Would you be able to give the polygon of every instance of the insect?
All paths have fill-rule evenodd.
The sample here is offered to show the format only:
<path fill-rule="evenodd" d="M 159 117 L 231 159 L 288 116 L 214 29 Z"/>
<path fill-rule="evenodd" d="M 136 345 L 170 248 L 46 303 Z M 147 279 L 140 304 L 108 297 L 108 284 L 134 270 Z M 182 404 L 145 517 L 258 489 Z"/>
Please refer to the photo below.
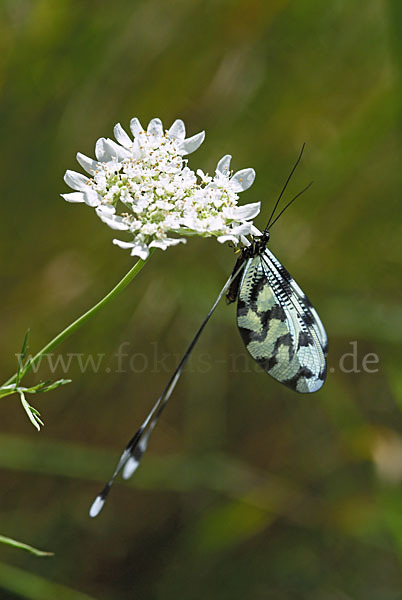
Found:
<path fill-rule="evenodd" d="M 147 447 L 149 438 L 179 379 L 186 363 L 203 330 L 224 294 L 229 304 L 237 301 L 237 325 L 246 348 L 262 369 L 281 383 L 299 393 L 310 393 L 319 390 L 325 382 L 328 341 L 324 327 L 316 311 L 304 293 L 288 272 L 267 247 L 270 237 L 270 230 L 285 210 L 305 191 L 310 187 L 311 183 L 295 196 L 286 205 L 274 219 L 275 213 L 284 192 L 303 154 L 304 144 L 298 158 L 289 175 L 273 209 L 266 227 L 260 236 L 254 237 L 249 245 L 242 248 L 231 275 L 225 284 L 160 396 L 147 417 L 123 451 L 112 477 L 91 505 L 90 516 L 95 517 L 102 509 L 116 476 L 123 470 L 123 479 L 128 479 L 136 470 Z"/>

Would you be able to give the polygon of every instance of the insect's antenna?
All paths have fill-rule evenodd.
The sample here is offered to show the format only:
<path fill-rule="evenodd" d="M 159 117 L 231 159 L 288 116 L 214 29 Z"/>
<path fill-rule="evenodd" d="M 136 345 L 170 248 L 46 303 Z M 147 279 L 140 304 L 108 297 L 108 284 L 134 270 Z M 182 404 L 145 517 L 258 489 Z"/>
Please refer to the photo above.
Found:
<path fill-rule="evenodd" d="M 297 159 L 287 179 L 277 200 L 270 216 L 269 220 L 265 229 L 265 231 L 268 231 L 272 219 L 281 199 L 286 189 L 288 184 L 292 177 L 302 157 L 306 143 L 303 143 L 301 150 Z"/>
<path fill-rule="evenodd" d="M 141 459 L 147 447 L 149 438 L 159 419 L 169 399 L 198 340 L 207 323 L 211 317 L 222 297 L 234 279 L 241 271 L 244 267 L 246 263 L 243 263 L 236 272 L 229 277 L 210 310 L 198 330 L 168 382 L 166 386 L 141 426 L 134 435 L 129 442 L 121 455 L 112 477 L 95 499 L 90 509 L 89 513 L 91 517 L 96 517 L 102 509 L 115 479 L 123 468 L 123 479 L 129 479 L 138 467 Z"/>
<path fill-rule="evenodd" d="M 300 196 L 306 191 L 310 188 L 313 183 L 313 181 L 311 181 L 308 185 L 292 198 L 288 203 L 281 211 L 274 220 L 269 227 L 270 229 L 276 223 L 279 218 L 292 203 Z"/>

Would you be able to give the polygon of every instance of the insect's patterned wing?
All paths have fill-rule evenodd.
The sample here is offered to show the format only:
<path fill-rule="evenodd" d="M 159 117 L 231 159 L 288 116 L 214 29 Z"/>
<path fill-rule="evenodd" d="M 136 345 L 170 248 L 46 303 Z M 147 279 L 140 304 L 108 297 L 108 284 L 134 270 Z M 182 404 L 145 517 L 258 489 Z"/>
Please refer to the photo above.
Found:
<path fill-rule="evenodd" d="M 267 247 L 264 254 L 264 258 L 270 268 L 275 267 L 279 277 L 283 278 L 284 282 L 281 283 L 287 291 L 289 297 L 294 293 L 304 316 L 304 319 L 307 325 L 313 327 L 319 340 L 325 356 L 328 354 L 328 338 L 325 329 L 317 312 L 312 304 L 306 295 L 299 286 L 286 269 Z"/>
<path fill-rule="evenodd" d="M 325 341 L 325 331 L 320 323 L 324 335 L 320 331 L 320 327 L 312 315 L 310 307 L 306 304 L 305 297 L 298 286 L 292 289 L 289 280 L 282 275 L 273 261 L 270 254 L 250 258 L 245 269 L 238 296 L 237 321 L 240 333 L 247 348 L 251 355 L 266 372 L 285 385 L 298 392 L 307 393 L 317 391 L 324 384 L 326 373 L 325 357 L 322 345 Z"/>

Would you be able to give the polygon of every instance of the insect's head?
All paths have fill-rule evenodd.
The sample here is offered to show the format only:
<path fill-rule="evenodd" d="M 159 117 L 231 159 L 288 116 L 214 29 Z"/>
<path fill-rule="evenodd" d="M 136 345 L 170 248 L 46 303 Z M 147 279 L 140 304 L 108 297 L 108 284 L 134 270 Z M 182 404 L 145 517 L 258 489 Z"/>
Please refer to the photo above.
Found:
<path fill-rule="evenodd" d="M 268 243 L 270 238 L 270 234 L 268 230 L 264 230 L 261 237 L 259 239 L 260 243 L 265 245 Z"/>
<path fill-rule="evenodd" d="M 262 235 L 255 238 L 254 238 L 253 242 L 254 250 L 254 254 L 259 254 L 265 251 L 265 249 L 268 243 L 270 238 L 270 234 L 268 230 L 266 228 L 262 233 Z"/>
<path fill-rule="evenodd" d="M 256 238 L 254 244 L 255 242 L 256 248 L 256 253 L 260 253 L 264 252 L 270 238 L 270 234 L 268 230 L 269 229 L 265 229 L 262 234 L 262 235 Z"/>
<path fill-rule="evenodd" d="M 257 255 L 263 253 L 267 245 L 270 238 L 269 230 L 264 230 L 262 234 L 258 236 L 253 237 L 250 245 L 242 247 L 242 254 L 243 258 L 249 258 Z"/>

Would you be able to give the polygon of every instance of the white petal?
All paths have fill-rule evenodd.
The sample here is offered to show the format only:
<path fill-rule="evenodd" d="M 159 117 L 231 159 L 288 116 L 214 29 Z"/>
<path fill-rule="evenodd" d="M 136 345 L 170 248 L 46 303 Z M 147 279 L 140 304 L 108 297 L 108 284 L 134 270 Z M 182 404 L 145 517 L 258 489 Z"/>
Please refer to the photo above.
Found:
<path fill-rule="evenodd" d="M 174 246 L 179 244 L 180 243 L 186 243 L 186 240 L 182 238 L 167 238 L 169 239 L 161 240 L 156 240 L 152 241 L 149 245 L 149 247 L 153 247 L 165 250 L 170 246 Z"/>
<path fill-rule="evenodd" d="M 96 143 L 95 150 L 95 154 L 97 159 L 102 162 L 108 162 L 117 158 L 119 160 L 126 158 L 130 156 L 130 152 L 112 140 L 108 138 L 100 138 Z"/>
<path fill-rule="evenodd" d="M 113 243 L 121 248 L 126 249 L 131 249 L 131 256 L 139 256 L 143 261 L 147 258 L 149 254 L 149 249 L 145 244 L 136 242 L 125 242 L 117 239 L 113 239 Z"/>
<path fill-rule="evenodd" d="M 133 142 L 129 136 L 123 128 L 120 123 L 119 123 L 115 125 L 114 130 L 114 135 L 117 141 L 118 142 L 123 146 L 127 148 L 131 148 Z"/>
<path fill-rule="evenodd" d="M 100 212 L 108 214 L 114 214 L 116 211 L 115 207 L 110 205 L 107 205 L 101 204 L 97 207 L 97 211 Z"/>
<path fill-rule="evenodd" d="M 137 136 L 144 132 L 144 129 L 141 124 L 137 117 L 131 119 L 130 123 L 130 127 L 131 131 L 134 136 Z"/>
<path fill-rule="evenodd" d="M 189 154 L 193 152 L 201 145 L 205 138 L 205 131 L 203 131 L 191 137 L 186 139 L 182 141 L 179 148 L 180 154 L 184 155 Z"/>
<path fill-rule="evenodd" d="M 90 509 L 89 514 L 92 518 L 96 517 L 102 509 L 105 503 L 105 499 L 100 496 L 97 496 Z"/>
<path fill-rule="evenodd" d="M 78 162 L 88 173 L 93 174 L 96 170 L 98 167 L 99 163 L 96 161 L 78 152 L 76 156 L 76 158 Z"/>
<path fill-rule="evenodd" d="M 216 170 L 224 174 L 224 175 L 228 175 L 229 174 L 230 164 L 232 157 L 230 154 L 223 156 L 220 160 L 217 165 Z"/>
<path fill-rule="evenodd" d="M 106 144 L 106 140 L 105 138 L 101 138 L 97 140 L 95 147 L 95 155 L 99 162 L 100 161 L 105 162 L 110 159 L 109 153 L 109 149 L 107 145 Z"/>
<path fill-rule="evenodd" d="M 98 193 L 94 190 L 88 187 L 83 193 L 84 197 L 84 200 L 87 205 L 91 207 L 96 207 L 100 204 L 101 200 L 101 198 Z"/>
<path fill-rule="evenodd" d="M 248 235 L 251 233 L 251 229 L 252 225 L 250 222 L 246 222 L 232 229 L 232 233 L 237 236 L 244 235 Z"/>
<path fill-rule="evenodd" d="M 254 236 L 261 236 L 262 234 L 262 232 L 256 227 L 252 224 L 251 227 L 250 233 Z"/>
<path fill-rule="evenodd" d="M 113 243 L 123 249 L 131 249 L 134 245 L 134 243 L 132 242 L 127 242 L 116 239 L 113 239 Z"/>
<path fill-rule="evenodd" d="M 138 256 L 140 259 L 145 260 L 147 259 L 149 255 L 149 251 L 148 247 L 144 244 L 136 244 L 138 245 L 134 245 L 131 251 L 131 256 Z"/>
<path fill-rule="evenodd" d="M 169 136 L 180 140 L 184 140 L 186 132 L 184 122 L 180 119 L 176 119 L 168 131 Z"/>
<path fill-rule="evenodd" d="M 235 191 L 244 191 L 248 189 L 253 183 L 255 179 L 255 173 L 254 169 L 250 168 L 246 168 L 239 171 L 235 173 L 235 175 L 231 179 L 231 183 L 236 183 Z"/>
<path fill-rule="evenodd" d="M 158 118 L 154 118 L 149 122 L 147 130 L 147 133 L 154 136 L 159 137 L 163 136 L 163 126 L 161 120 Z"/>
<path fill-rule="evenodd" d="M 64 180 L 68 186 L 75 190 L 80 191 L 87 190 L 88 186 L 87 183 L 89 180 L 87 177 L 80 173 L 71 170 L 67 170 L 64 176 Z"/>
<path fill-rule="evenodd" d="M 250 241 L 244 236 L 242 235 L 241 234 L 240 239 L 243 245 L 247 247 L 251 245 Z"/>
<path fill-rule="evenodd" d="M 246 220 L 255 218 L 259 214 L 261 206 L 261 202 L 255 202 L 257 203 L 252 203 L 242 206 L 233 207 L 231 211 L 233 218 L 238 221 Z"/>
<path fill-rule="evenodd" d="M 73 203 L 83 203 L 84 201 L 84 196 L 82 192 L 73 192 L 71 193 L 63 194 L 59 194 L 67 201 Z"/>
<path fill-rule="evenodd" d="M 129 229 L 129 225 L 122 219 L 122 217 L 111 215 L 101 210 L 97 209 L 96 212 L 99 218 L 112 229 L 117 230 L 124 231 Z"/>
<path fill-rule="evenodd" d="M 217 238 L 217 241 L 220 243 L 224 243 L 228 241 L 230 241 L 237 245 L 239 243 L 239 239 L 233 235 L 222 235 Z"/>
<path fill-rule="evenodd" d="M 118 144 L 113 140 L 107 137 L 106 142 L 107 146 L 109 149 L 110 154 L 112 158 L 116 158 L 115 157 L 119 160 L 130 157 L 131 153 L 125 148 Z"/>
<path fill-rule="evenodd" d="M 141 144 L 142 144 L 140 140 L 136 137 L 134 140 L 131 150 L 131 154 L 133 158 L 141 158 L 142 154 L 142 150 L 140 148 Z"/>

